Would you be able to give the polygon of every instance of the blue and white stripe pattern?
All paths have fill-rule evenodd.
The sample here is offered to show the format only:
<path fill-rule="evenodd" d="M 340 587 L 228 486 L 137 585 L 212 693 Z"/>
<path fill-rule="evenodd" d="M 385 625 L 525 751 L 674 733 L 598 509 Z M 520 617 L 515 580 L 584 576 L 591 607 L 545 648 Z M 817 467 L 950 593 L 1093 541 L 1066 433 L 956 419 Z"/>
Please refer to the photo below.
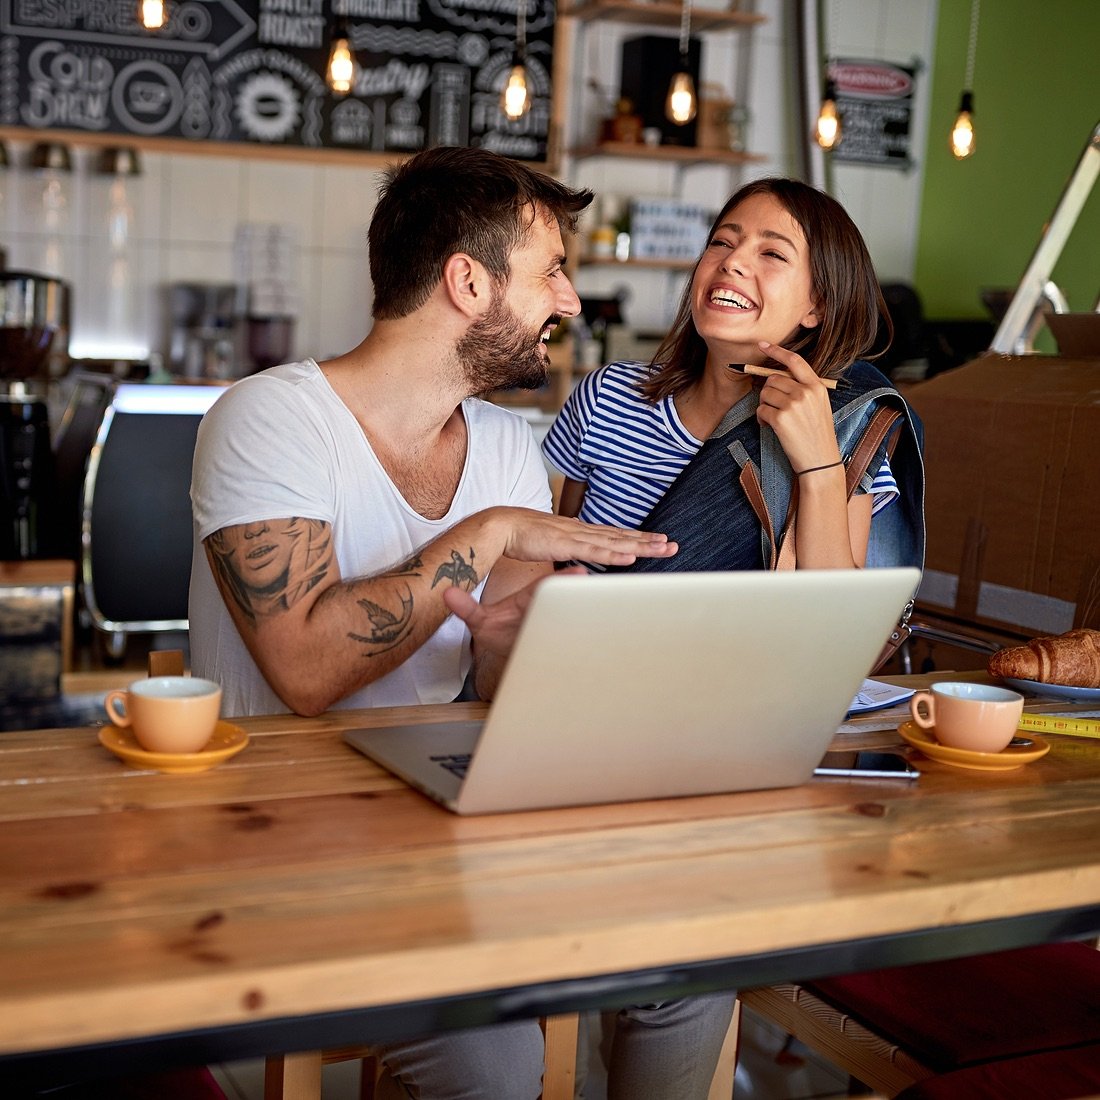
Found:
<path fill-rule="evenodd" d="M 702 445 L 681 423 L 670 396 L 652 405 L 641 397 L 637 385 L 649 375 L 649 365 L 637 362 L 614 362 L 583 377 L 567 401 L 541 446 L 546 459 L 568 478 L 588 484 L 579 517 L 584 521 L 633 528 L 638 526 Z M 878 512 L 897 497 L 897 488 L 888 463 L 884 461 L 875 477 L 871 491 L 875 496 L 872 512 Z"/>

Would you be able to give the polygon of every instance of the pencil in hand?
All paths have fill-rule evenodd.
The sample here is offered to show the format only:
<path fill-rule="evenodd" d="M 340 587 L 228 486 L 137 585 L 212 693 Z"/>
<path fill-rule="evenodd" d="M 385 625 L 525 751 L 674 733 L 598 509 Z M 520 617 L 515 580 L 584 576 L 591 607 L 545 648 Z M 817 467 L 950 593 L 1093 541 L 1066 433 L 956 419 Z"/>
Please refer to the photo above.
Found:
<path fill-rule="evenodd" d="M 773 375 L 780 375 L 790 373 L 783 369 L 754 364 L 742 364 L 732 363 L 727 365 L 728 369 L 753 376 L 765 377 Z M 835 390 L 837 385 L 836 379 L 828 378 L 820 378 L 821 383 L 828 389 Z"/>

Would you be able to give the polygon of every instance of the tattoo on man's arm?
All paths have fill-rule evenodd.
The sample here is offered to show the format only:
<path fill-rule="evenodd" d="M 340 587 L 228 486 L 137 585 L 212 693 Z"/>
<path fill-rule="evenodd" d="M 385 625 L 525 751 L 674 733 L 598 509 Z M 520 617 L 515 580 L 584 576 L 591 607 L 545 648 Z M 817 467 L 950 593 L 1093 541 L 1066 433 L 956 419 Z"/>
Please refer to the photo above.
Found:
<path fill-rule="evenodd" d="M 401 576 L 406 575 L 419 576 L 423 566 L 423 561 L 418 552 L 410 558 L 396 567 L 385 575 L 394 576 Z"/>
<path fill-rule="evenodd" d="M 251 625 L 255 626 L 260 618 L 289 610 L 328 576 L 332 569 L 334 552 L 329 524 L 320 521 L 293 517 L 288 519 L 263 521 L 224 528 L 209 536 L 206 541 L 213 572 L 224 599 L 236 606 Z"/>
<path fill-rule="evenodd" d="M 469 593 L 480 582 L 480 578 L 473 566 L 475 555 L 474 548 L 470 547 L 468 561 L 456 550 L 451 550 L 451 561 L 440 565 L 437 570 L 432 583 L 434 589 L 442 580 L 448 580 L 455 586 L 462 588 Z"/>
<path fill-rule="evenodd" d="M 365 612 L 371 627 L 370 632 L 366 634 L 349 632 L 350 638 L 369 647 L 366 656 L 373 656 L 385 652 L 401 643 L 411 630 L 413 617 L 414 599 L 411 589 L 406 585 L 404 593 L 399 596 L 400 610 L 394 611 L 365 598 L 357 601 L 359 607 Z"/>

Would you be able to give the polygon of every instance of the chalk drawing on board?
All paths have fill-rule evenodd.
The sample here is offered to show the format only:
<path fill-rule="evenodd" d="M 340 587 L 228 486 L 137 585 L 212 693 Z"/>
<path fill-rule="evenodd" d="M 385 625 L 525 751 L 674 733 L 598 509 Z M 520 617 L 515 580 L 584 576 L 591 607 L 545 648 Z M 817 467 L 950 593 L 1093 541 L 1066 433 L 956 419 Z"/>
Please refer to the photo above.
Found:
<path fill-rule="evenodd" d="M 427 0 L 427 6 L 438 18 L 451 25 L 466 30 L 496 33 L 514 33 L 516 25 L 519 2 L 526 4 L 526 23 L 528 35 L 535 35 L 553 24 L 555 9 L 553 2 L 543 3 L 537 0 L 504 0 L 498 5 L 499 11 L 487 11 L 484 0 L 473 0 L 468 4 L 463 0 Z"/>
<path fill-rule="evenodd" d="M 212 137 L 218 140 L 242 139 L 267 142 L 283 142 L 296 140 L 302 145 L 321 146 L 323 129 L 322 108 L 326 89 L 322 77 L 300 60 L 273 49 L 255 49 L 233 58 L 214 72 L 214 103 L 212 113 Z"/>
<path fill-rule="evenodd" d="M 235 114 L 239 125 L 246 135 L 258 141 L 278 142 L 287 140 L 298 126 L 301 100 L 299 94 L 288 79 L 270 72 L 259 71 L 242 81 L 236 91 Z"/>
<path fill-rule="evenodd" d="M 369 107 L 357 99 L 351 98 L 345 100 L 332 109 L 330 120 L 331 141 L 339 144 L 356 147 L 369 147 L 371 143 L 372 123 L 372 113 Z"/>
<path fill-rule="evenodd" d="M 184 95 L 179 79 L 167 66 L 152 60 L 133 61 L 118 73 L 111 91 L 111 104 L 116 116 L 131 133 L 150 135 L 160 134 L 172 129 L 178 121 L 183 109 Z"/>
<path fill-rule="evenodd" d="M 439 32 L 428 29 L 397 28 L 383 25 L 377 26 L 360 24 L 350 29 L 350 41 L 357 54 L 362 53 L 397 56 L 424 56 L 449 59 L 455 56 L 457 40 L 452 32 Z"/>
<path fill-rule="evenodd" d="M 469 69 L 464 65 L 438 64 L 433 67 L 429 115 L 429 144 L 463 146 L 468 145 L 470 96 Z"/>
<path fill-rule="evenodd" d="M 181 78 L 184 100 L 179 129 L 182 135 L 193 140 L 198 140 L 208 136 L 210 129 L 211 97 L 211 75 L 206 63 L 196 58 L 191 60 L 185 67 Z"/>
<path fill-rule="evenodd" d="M 409 99 L 399 99 L 390 106 L 386 131 L 385 143 L 387 149 L 414 151 L 424 148 L 424 127 L 420 125 L 421 112 L 418 103 Z"/>

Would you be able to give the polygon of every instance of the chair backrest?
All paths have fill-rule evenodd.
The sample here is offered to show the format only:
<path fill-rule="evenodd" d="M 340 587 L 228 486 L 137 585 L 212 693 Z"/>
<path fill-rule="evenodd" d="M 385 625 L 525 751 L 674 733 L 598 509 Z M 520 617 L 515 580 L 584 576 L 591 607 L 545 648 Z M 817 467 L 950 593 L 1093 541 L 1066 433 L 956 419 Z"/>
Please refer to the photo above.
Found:
<path fill-rule="evenodd" d="M 181 676 L 185 674 L 185 666 L 183 650 L 153 650 L 148 653 L 148 673 L 149 677 L 166 676 Z"/>
<path fill-rule="evenodd" d="M 104 413 L 90 457 L 84 485 L 81 533 L 81 565 L 85 604 L 96 628 L 111 632 L 186 630 L 193 529 L 189 493 L 196 433 L 203 413 L 223 390 L 213 387 L 121 385 Z"/>

